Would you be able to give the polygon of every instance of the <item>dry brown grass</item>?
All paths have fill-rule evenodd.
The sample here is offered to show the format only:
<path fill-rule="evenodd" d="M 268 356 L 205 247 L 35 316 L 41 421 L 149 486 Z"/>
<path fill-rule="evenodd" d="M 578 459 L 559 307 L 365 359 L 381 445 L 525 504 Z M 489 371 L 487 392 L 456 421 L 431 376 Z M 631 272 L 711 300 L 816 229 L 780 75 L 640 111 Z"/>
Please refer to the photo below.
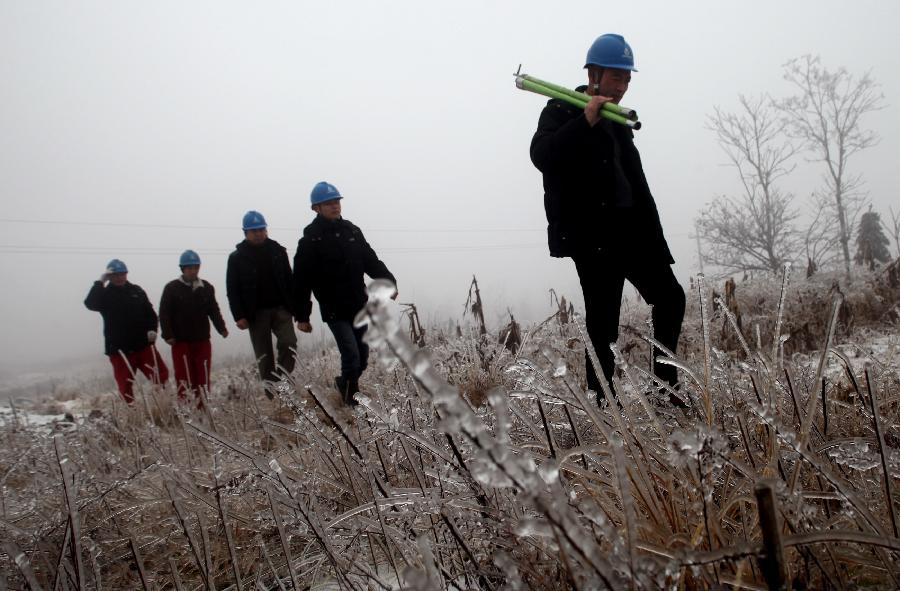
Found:
<path fill-rule="evenodd" d="M 365 402 L 356 413 L 343 408 L 328 386 L 336 363 L 333 352 L 300 360 L 295 383 L 285 383 L 276 403 L 266 400 L 246 368 L 219 373 L 207 414 L 176 405 L 171 391 L 144 390 L 133 408 L 98 395 L 105 413 L 57 436 L 8 424 L 0 427 L 0 537 L 15 544 L 28 560 L 17 566 L 0 554 L 0 566 L 11 588 L 22 588 L 28 564 L 45 589 L 65 580 L 65 588 L 140 588 L 138 558 L 151 588 L 174 589 L 176 578 L 187 588 L 232 589 L 238 572 L 243 589 L 326 583 L 346 589 L 393 588 L 399 579 L 409 589 L 761 588 L 769 577 L 781 577 L 797 588 L 897 588 L 900 542 L 892 517 L 897 508 L 896 477 L 900 463 L 900 387 L 895 338 L 866 338 L 876 349 L 857 351 L 852 345 L 866 327 L 897 335 L 891 319 L 860 321 L 863 309 L 880 310 L 866 294 L 845 293 L 856 319 L 822 354 L 830 316 L 826 289 L 819 311 L 789 294 L 781 333 L 793 331 L 792 309 L 812 321 L 817 345 L 793 352 L 774 347 L 774 324 L 762 312 L 779 299 L 767 287 L 738 286 L 736 294 L 744 315 L 745 351 L 729 323 L 724 336 L 708 298 L 707 319 L 700 314 L 697 293 L 692 293 L 684 363 L 689 412 L 671 409 L 645 379 L 647 351 L 639 335 L 646 311 L 634 305 L 625 320 L 637 329 L 624 337 L 617 390 L 623 404 L 600 409 L 583 394 L 583 341 L 577 324 L 553 318 L 525 334 L 518 357 L 488 340 L 463 336 L 419 350 L 375 302 L 369 312 L 383 351 L 364 379 Z M 70 471 L 75 512 L 63 493 L 61 467 Z M 769 493 L 773 510 L 759 510 L 758 501 Z M 761 522 L 774 524 L 763 541 Z M 66 536 L 73 521 L 81 535 Z M 752 325 L 761 324 L 758 347 Z M 784 557 L 781 568 L 766 557 Z M 67 461 L 57 461 L 55 444 Z"/>

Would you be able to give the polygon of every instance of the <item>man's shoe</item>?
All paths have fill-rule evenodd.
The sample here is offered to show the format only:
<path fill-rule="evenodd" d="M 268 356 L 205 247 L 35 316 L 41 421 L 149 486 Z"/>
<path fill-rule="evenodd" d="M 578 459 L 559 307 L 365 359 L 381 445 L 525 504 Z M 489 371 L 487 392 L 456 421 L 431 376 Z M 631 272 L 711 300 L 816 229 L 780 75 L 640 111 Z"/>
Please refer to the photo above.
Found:
<path fill-rule="evenodd" d="M 348 389 L 347 396 L 345 402 L 352 406 L 356 406 L 360 403 L 354 397 L 355 394 L 359 393 L 359 384 L 358 379 L 349 379 L 348 382 Z"/>
<path fill-rule="evenodd" d="M 351 381 L 343 376 L 336 376 L 334 380 L 335 386 L 340 394 L 342 402 L 345 404 L 352 404 Z"/>
<path fill-rule="evenodd" d="M 672 394 L 669 394 L 669 399 L 672 405 L 677 408 L 686 409 L 688 408 L 688 404 L 686 403 L 678 397 Z"/>
<path fill-rule="evenodd" d="M 669 400 L 672 405 L 677 408 L 686 409 L 688 408 L 687 400 L 687 396 L 681 393 L 681 384 L 679 383 L 671 387 L 678 395 L 674 394 L 670 392 L 668 394 Z M 667 392 L 663 388 L 662 392 Z"/>

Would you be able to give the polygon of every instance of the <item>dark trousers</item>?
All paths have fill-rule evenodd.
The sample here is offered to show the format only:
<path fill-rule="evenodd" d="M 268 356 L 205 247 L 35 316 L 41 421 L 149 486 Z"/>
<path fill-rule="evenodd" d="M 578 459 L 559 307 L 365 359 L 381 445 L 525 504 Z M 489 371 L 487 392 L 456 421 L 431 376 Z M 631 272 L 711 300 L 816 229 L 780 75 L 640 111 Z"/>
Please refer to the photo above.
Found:
<path fill-rule="evenodd" d="M 249 332 L 261 379 L 269 381 L 279 381 L 281 372 L 288 375 L 293 371 L 295 363 L 295 352 L 297 341 L 291 314 L 286 308 L 280 306 L 275 308 L 267 308 L 258 310 L 254 318 L 249 324 Z M 276 336 L 277 368 L 272 342 L 272 335 Z"/>
<path fill-rule="evenodd" d="M 348 380 L 357 380 L 367 367 L 368 362 L 369 346 L 362 340 L 367 327 L 355 328 L 351 321 L 332 321 L 327 323 L 335 338 L 341 357 L 341 376 Z"/>
<path fill-rule="evenodd" d="M 596 350 L 604 376 L 610 382 L 615 368 L 614 357 L 608 345 L 617 341 L 620 310 L 624 281 L 628 280 L 635 287 L 646 302 L 653 306 L 652 315 L 655 338 L 675 354 L 685 309 L 685 294 L 667 263 L 619 256 L 603 251 L 583 253 L 573 257 L 584 294 L 586 328 Z M 674 386 L 677 381 L 677 371 L 672 365 L 654 364 L 656 376 Z M 602 396 L 602 388 L 586 354 L 587 370 L 587 387 Z M 665 355 L 657 352 L 657 358 Z"/>
<path fill-rule="evenodd" d="M 124 353 L 120 352 L 109 356 L 114 371 L 114 375 L 120 394 L 125 402 L 130 403 L 134 402 L 133 385 L 138 370 L 153 383 L 159 385 L 165 384 L 168 379 L 168 369 L 156 348 L 152 344 L 139 351 Z"/>

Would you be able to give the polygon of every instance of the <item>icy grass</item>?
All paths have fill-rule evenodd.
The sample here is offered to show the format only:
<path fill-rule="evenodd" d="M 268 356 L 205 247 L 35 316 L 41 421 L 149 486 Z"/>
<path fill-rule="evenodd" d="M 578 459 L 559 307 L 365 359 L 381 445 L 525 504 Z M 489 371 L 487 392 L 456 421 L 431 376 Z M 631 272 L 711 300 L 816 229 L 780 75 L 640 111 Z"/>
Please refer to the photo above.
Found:
<path fill-rule="evenodd" d="M 132 409 L 109 398 L 105 416 L 62 427 L 54 436 L 9 422 L 0 427 L 0 536 L 4 541 L 0 564 L 11 588 L 82 589 L 445 589 L 762 588 L 789 584 L 814 588 L 897 588 L 900 581 L 895 482 L 900 466 L 900 382 L 895 337 L 882 338 L 874 353 L 841 339 L 841 294 L 831 293 L 834 304 L 798 312 L 817 319 L 819 350 L 786 354 L 784 334 L 792 334 L 791 295 L 783 282 L 768 292 L 772 306 L 767 316 L 746 310 L 740 331 L 735 312 L 698 284 L 692 292 L 684 359 L 680 360 L 690 411 L 674 410 L 648 377 L 650 331 L 643 308 L 629 310 L 615 385 L 622 404 L 600 407 L 581 387 L 585 337 L 579 320 L 563 323 L 555 315 L 525 335 L 517 355 L 481 337 L 433 338 L 429 349 L 415 347 L 389 311 L 387 285 L 374 285 L 372 301 L 362 315 L 380 360 L 366 375 L 362 405 L 351 414 L 326 386 L 336 366 L 333 352 L 301 360 L 296 383 L 283 382 L 276 405 L 266 401 L 248 370 L 220 374 L 207 413 L 174 407 L 170 392 L 146 390 Z"/>

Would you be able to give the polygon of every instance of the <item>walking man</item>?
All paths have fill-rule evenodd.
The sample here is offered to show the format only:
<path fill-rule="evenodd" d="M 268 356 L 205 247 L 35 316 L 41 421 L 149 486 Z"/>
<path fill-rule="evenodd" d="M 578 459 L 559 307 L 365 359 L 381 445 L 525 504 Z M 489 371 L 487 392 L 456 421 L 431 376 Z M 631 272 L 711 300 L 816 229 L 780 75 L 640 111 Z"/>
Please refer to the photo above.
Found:
<path fill-rule="evenodd" d="M 596 39 L 588 51 L 586 62 L 588 85 L 577 88 L 593 97 L 583 110 L 559 100 L 550 100 L 542 112 L 530 149 L 531 160 L 543 174 L 550 254 L 554 257 L 571 257 L 574 261 L 584 295 L 587 331 L 595 347 L 606 381 L 611 379 L 615 366 L 609 344 L 617 341 L 620 309 L 624 280 L 629 280 L 652 308 L 655 338 L 672 352 L 676 350 L 685 308 L 685 296 L 670 267 L 674 262 L 665 239 L 656 206 L 646 180 L 631 129 L 600 118 L 600 109 L 605 102 L 619 103 L 628 89 L 635 68 L 631 48 L 621 35 L 605 34 Z M 678 379 L 675 367 L 655 363 L 656 376 L 674 387 Z M 587 387 L 596 392 L 600 404 L 603 396 L 599 380 L 588 359 L 587 364 Z M 672 402 L 680 405 L 681 401 L 672 396 Z"/>
<path fill-rule="evenodd" d="M 369 349 L 363 338 L 366 328 L 353 327 L 354 318 L 367 301 L 364 273 L 374 279 L 386 279 L 396 284 L 396 280 L 365 239 L 359 228 L 341 217 L 341 204 L 342 196 L 335 186 L 323 181 L 315 185 L 311 193 L 311 208 L 317 215 L 311 224 L 306 227 L 298 244 L 294 262 L 294 291 L 297 326 L 300 331 L 308 333 L 312 330 L 310 319 L 312 305 L 310 297 L 313 293 L 319 304 L 322 319 L 334 335 L 341 357 L 341 375 L 335 378 L 335 385 L 346 404 L 357 405 L 353 395 L 359 391 L 359 378 L 367 367 Z"/>
<path fill-rule="evenodd" d="M 274 396 L 272 390 L 273 384 L 285 376 L 289 376 L 294 369 L 297 340 L 292 321 L 291 304 L 291 269 L 286 249 L 277 242 L 268 238 L 266 221 L 262 214 L 256 211 L 249 211 L 244 215 L 242 226 L 245 238 L 228 257 L 226 285 L 230 309 L 239 329 L 249 330 L 252 345 L 257 362 L 260 376 L 265 385 L 265 393 L 271 400 Z M 277 359 L 273 351 L 272 338 L 273 334 L 276 340 Z"/>
<path fill-rule="evenodd" d="M 133 384 L 137 370 L 142 372 L 153 384 L 164 385 L 168 378 L 168 369 L 154 345 L 157 335 L 158 318 L 144 290 L 127 280 L 128 268 L 120 259 L 113 259 L 108 264 L 106 270 L 93 285 L 84 302 L 87 309 L 101 313 L 104 325 L 105 351 L 113 367 L 114 375 L 121 397 L 129 404 L 133 402 Z"/>
<path fill-rule="evenodd" d="M 186 250 L 181 255 L 179 261 L 181 276 L 165 285 L 162 295 L 159 310 L 162 338 L 171 346 L 174 371 L 180 401 L 187 401 L 187 391 L 192 391 L 198 408 L 203 407 L 205 397 L 209 392 L 211 364 L 210 320 L 223 338 L 228 337 L 228 331 L 215 296 L 213 285 L 198 277 L 201 264 L 200 256 L 194 250 Z"/>

